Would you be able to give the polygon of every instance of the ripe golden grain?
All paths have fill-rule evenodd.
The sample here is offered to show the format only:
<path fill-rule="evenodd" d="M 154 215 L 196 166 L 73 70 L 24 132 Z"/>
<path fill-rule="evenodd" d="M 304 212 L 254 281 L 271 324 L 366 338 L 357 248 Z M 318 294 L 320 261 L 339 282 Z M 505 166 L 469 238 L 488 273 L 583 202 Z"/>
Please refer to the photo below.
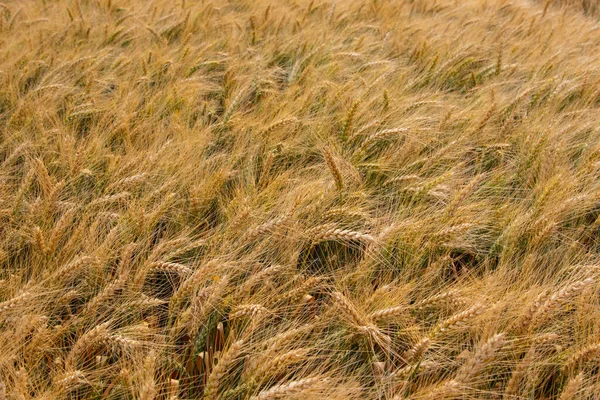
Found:
<path fill-rule="evenodd" d="M 530 397 L 550 399 L 593 397 L 599 385 L 594 368 L 598 358 L 599 270 L 600 76 L 598 6 L 589 0 L 488 1 L 210 0 L 205 1 L 0 1 L 0 398 L 29 399 L 80 398 L 199 399 L 203 398 L 410 399 Z"/>

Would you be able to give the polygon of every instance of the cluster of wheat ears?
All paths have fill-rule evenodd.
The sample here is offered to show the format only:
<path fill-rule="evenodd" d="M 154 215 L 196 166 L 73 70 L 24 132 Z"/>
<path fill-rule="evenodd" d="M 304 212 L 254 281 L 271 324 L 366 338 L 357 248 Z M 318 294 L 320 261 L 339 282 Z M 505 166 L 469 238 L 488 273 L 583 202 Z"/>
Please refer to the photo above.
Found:
<path fill-rule="evenodd" d="M 600 27 L 594 1 L 464 0 L 0 0 L 0 399 L 261 399 L 600 399 Z"/>

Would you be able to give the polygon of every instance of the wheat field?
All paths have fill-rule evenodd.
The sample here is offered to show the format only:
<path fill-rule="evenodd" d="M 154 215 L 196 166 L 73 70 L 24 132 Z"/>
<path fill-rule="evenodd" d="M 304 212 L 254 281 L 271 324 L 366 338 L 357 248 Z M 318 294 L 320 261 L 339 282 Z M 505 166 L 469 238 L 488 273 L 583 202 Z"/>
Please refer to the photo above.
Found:
<path fill-rule="evenodd" d="M 0 400 L 51 399 L 379 399 L 600 399 L 600 22 L 597 1 L 459 0 L 0 0 Z"/>

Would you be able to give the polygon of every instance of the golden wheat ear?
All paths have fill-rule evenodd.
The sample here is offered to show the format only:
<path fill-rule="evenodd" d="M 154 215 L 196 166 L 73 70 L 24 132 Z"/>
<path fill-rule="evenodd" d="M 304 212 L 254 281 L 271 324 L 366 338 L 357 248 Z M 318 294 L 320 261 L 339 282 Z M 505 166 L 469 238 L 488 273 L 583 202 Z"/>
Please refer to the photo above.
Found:
<path fill-rule="evenodd" d="M 234 342 L 226 351 L 222 353 L 218 360 L 216 365 L 212 370 L 207 380 L 204 392 L 204 396 L 209 399 L 217 399 L 220 382 L 226 375 L 229 369 L 237 359 L 241 351 L 244 342 L 242 340 Z"/>
<path fill-rule="evenodd" d="M 583 383 L 584 379 L 584 373 L 580 373 L 576 376 L 571 378 L 568 382 L 560 396 L 559 400 L 571 400 L 576 398 L 577 394 L 581 387 Z"/>
<path fill-rule="evenodd" d="M 344 182 L 343 177 L 337 164 L 335 160 L 332 152 L 329 146 L 325 146 L 323 149 L 323 155 L 325 159 L 327 165 L 334 179 L 337 188 L 340 193 L 344 187 Z"/>
<path fill-rule="evenodd" d="M 250 397 L 253 400 L 268 400 L 286 398 L 298 395 L 307 389 L 319 384 L 328 384 L 329 378 L 314 377 L 312 378 L 307 378 L 275 386 L 268 390 L 262 391 L 255 396 Z"/>

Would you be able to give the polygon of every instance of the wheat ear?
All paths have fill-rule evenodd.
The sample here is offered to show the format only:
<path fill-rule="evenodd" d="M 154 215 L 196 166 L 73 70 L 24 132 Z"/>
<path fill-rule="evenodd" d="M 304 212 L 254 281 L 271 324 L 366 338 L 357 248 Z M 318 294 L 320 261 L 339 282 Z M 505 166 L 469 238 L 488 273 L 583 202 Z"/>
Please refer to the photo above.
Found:
<path fill-rule="evenodd" d="M 333 155 L 331 150 L 329 146 L 325 146 L 323 149 L 323 154 L 328 167 L 330 170 L 335 182 L 337 188 L 340 192 L 344 189 L 344 184 L 343 177 L 336 163 Z"/>
<path fill-rule="evenodd" d="M 108 333 L 109 322 L 104 323 L 96 326 L 82 335 L 76 342 L 70 351 L 67 357 L 66 361 L 66 365 L 72 365 L 76 359 L 80 354 L 82 352 L 89 347 L 107 337 Z"/>
<path fill-rule="evenodd" d="M 313 377 L 290 382 L 285 384 L 277 385 L 265 391 L 262 391 L 255 396 L 251 396 L 251 400 L 267 400 L 283 398 L 289 398 L 300 393 L 310 387 L 318 383 L 325 383 L 330 380 L 326 378 Z"/>
<path fill-rule="evenodd" d="M 458 382 L 465 383 L 480 372 L 486 365 L 490 361 L 494 358 L 495 354 L 503 345 L 505 341 L 505 336 L 502 332 L 493 336 L 484 343 L 473 357 L 470 358 L 459 370 L 454 380 Z"/>
<path fill-rule="evenodd" d="M 375 240 L 372 235 L 355 231 L 344 229 L 340 229 L 330 225 L 323 225 L 315 228 L 309 231 L 308 235 L 315 244 L 324 241 L 337 241 L 348 242 L 353 241 L 374 242 Z"/>
<path fill-rule="evenodd" d="M 578 351 L 569 358 L 564 366 L 568 370 L 574 369 L 578 365 L 587 361 L 599 354 L 600 354 L 600 343 L 596 343 L 587 346 Z"/>
<path fill-rule="evenodd" d="M 140 399 L 149 400 L 154 400 L 157 394 L 157 391 L 155 385 L 154 374 L 156 366 L 156 354 L 152 350 L 145 359 L 142 372 L 142 380 L 139 393 L 140 395 Z"/>
<path fill-rule="evenodd" d="M 460 313 L 454 315 L 448 319 L 442 322 L 435 327 L 432 333 L 432 336 L 435 336 L 449 329 L 470 319 L 482 313 L 484 309 L 484 305 L 478 304 L 469 309 Z"/>
<path fill-rule="evenodd" d="M 521 382 L 532 362 L 535 355 L 535 348 L 536 347 L 532 346 L 523 358 L 517 365 L 514 369 L 510 378 L 505 388 L 504 393 L 504 398 L 512 398 L 517 395 L 518 395 Z"/>
<path fill-rule="evenodd" d="M 216 366 L 212 370 L 208 377 L 204 393 L 205 397 L 212 400 L 218 398 L 218 389 L 222 378 L 225 377 L 229 369 L 237 359 L 241 350 L 243 343 L 242 339 L 232 344 L 228 350 L 220 357 Z"/>
<path fill-rule="evenodd" d="M 549 313 L 556 309 L 557 306 L 563 302 L 574 296 L 590 285 L 594 282 L 594 278 L 588 278 L 582 281 L 578 281 L 566 286 L 554 294 L 544 302 L 534 314 L 530 327 L 533 328 L 537 326 Z"/>
<path fill-rule="evenodd" d="M 575 397 L 581 386 L 582 385 L 584 376 L 583 373 L 579 373 L 578 375 L 570 379 L 567 384 L 565 388 L 561 394 L 559 400 L 571 400 L 575 399 Z"/>

